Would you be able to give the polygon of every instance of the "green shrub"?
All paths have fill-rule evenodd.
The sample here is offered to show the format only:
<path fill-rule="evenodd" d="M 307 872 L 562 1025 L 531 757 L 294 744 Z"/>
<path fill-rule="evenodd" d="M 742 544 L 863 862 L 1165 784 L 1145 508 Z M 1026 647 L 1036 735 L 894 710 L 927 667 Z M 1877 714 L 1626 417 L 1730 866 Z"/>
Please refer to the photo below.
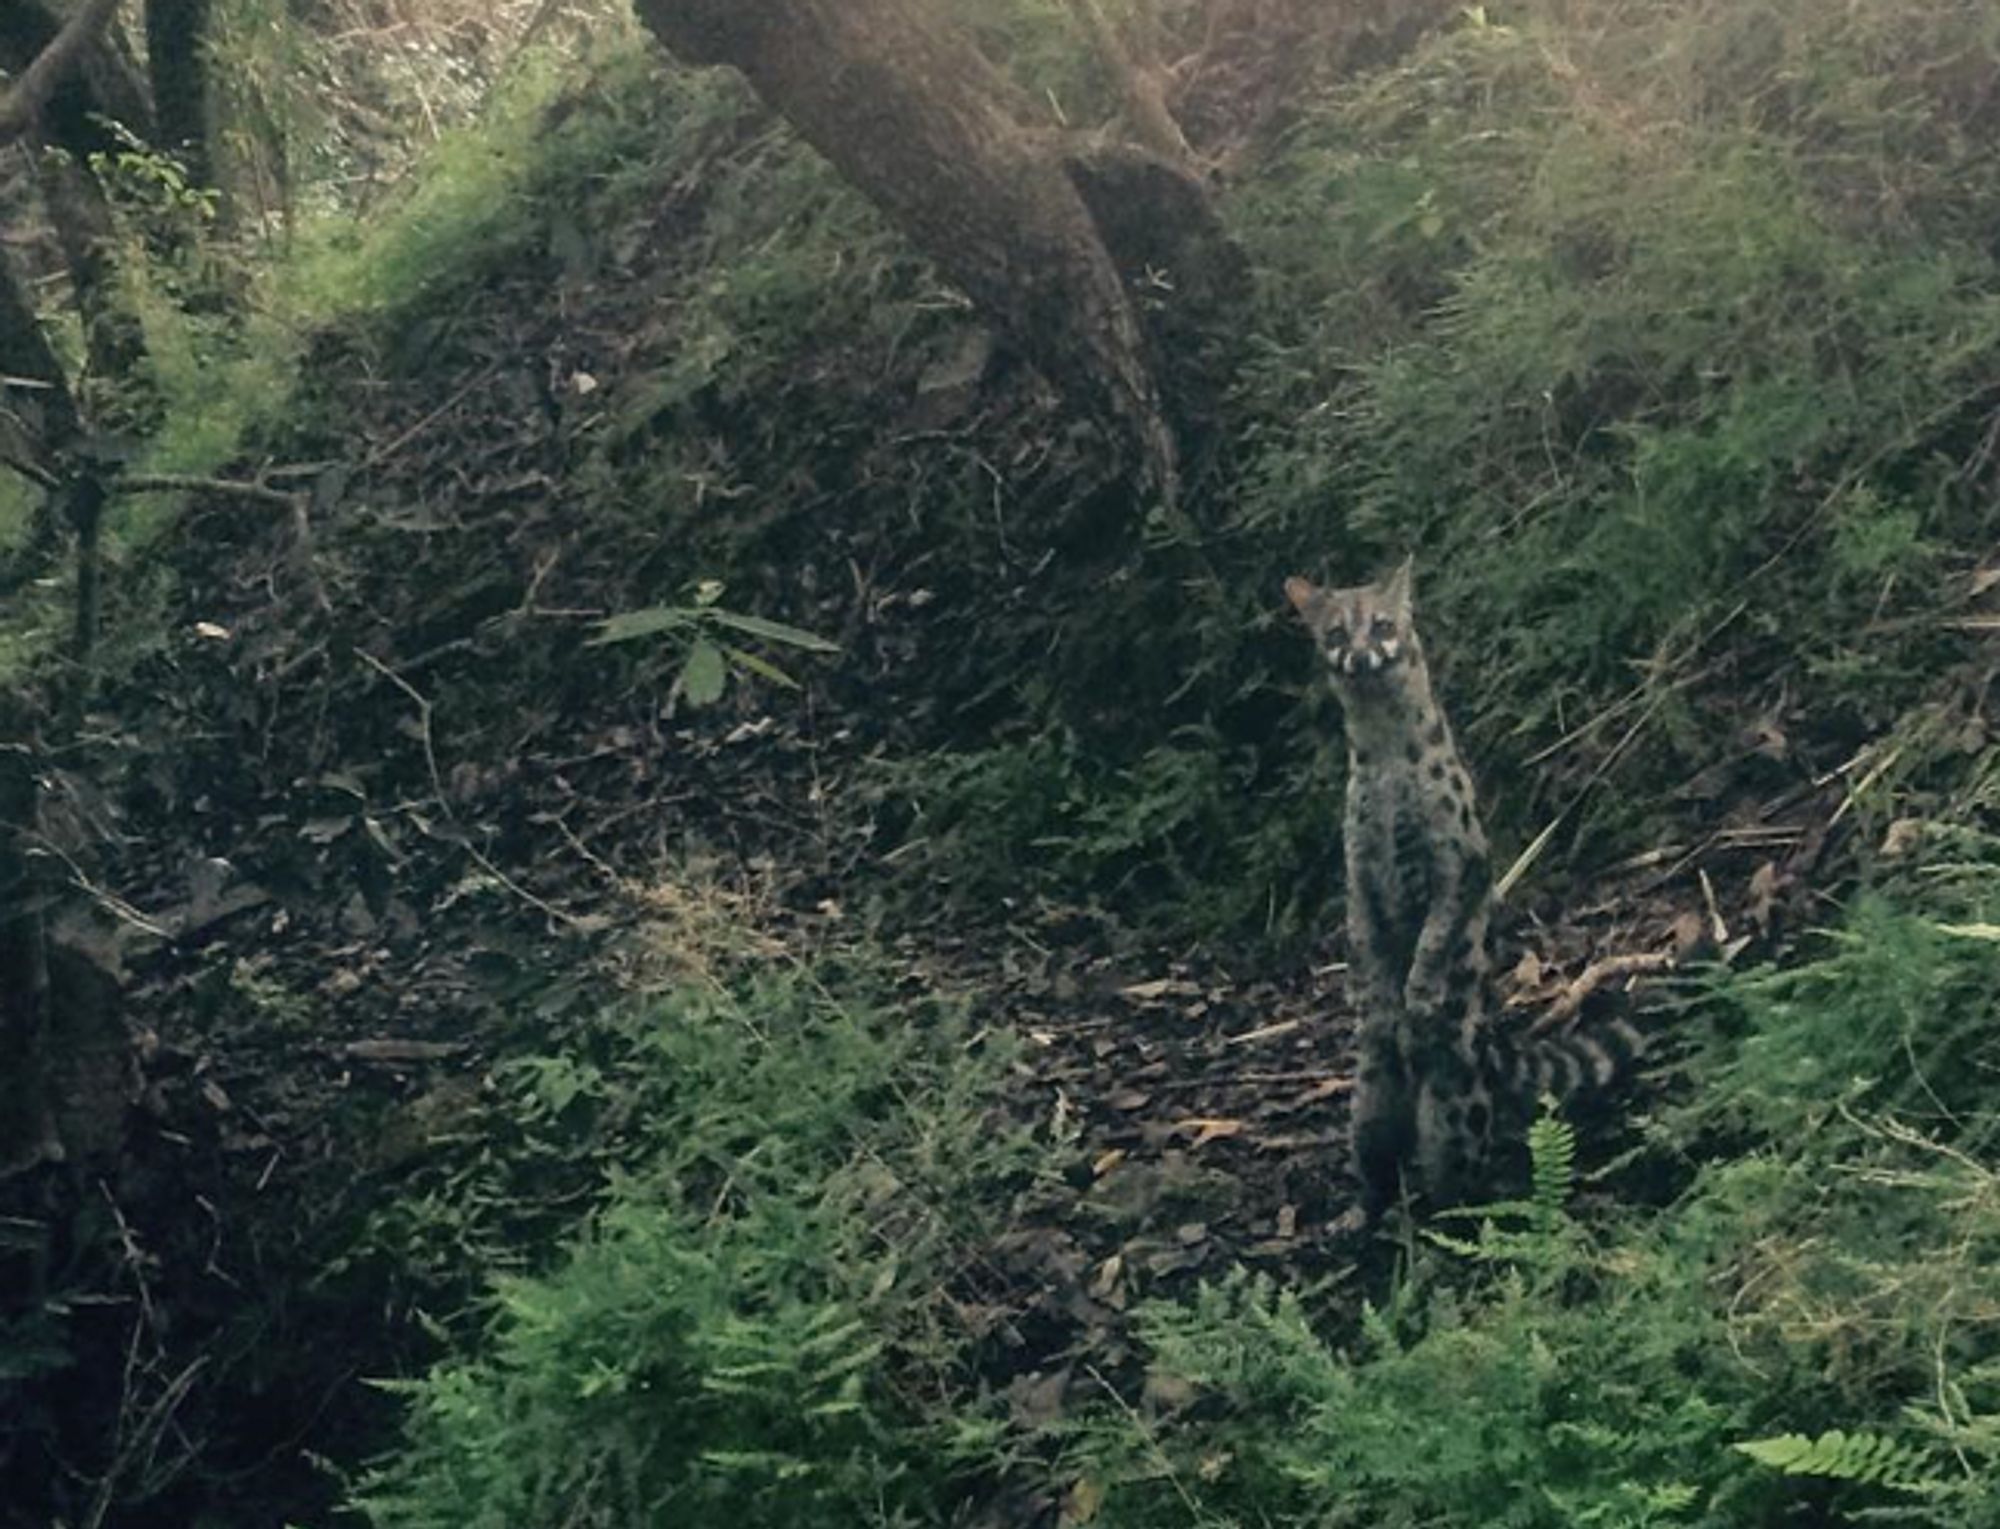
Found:
<path fill-rule="evenodd" d="M 1966 644 L 1927 620 L 1942 573 L 1984 556 L 1993 534 L 1989 380 L 2000 357 L 2000 265 L 1989 234 L 2000 209 L 1989 106 L 1976 81 L 2000 56 L 1993 15 L 1955 0 L 1521 3 L 1470 8 L 1392 67 L 1352 78 L 1315 97 L 1224 202 L 1256 273 L 1243 370 L 1230 404 L 1233 484 L 1205 495 L 1190 546 L 1149 546 L 1066 601 L 1059 564 L 1041 596 L 1062 659 L 1042 689 L 1018 682 L 1019 737 L 1069 730 L 1075 746 L 1041 750 L 1068 818 L 1127 810 L 1145 762 L 1169 747 L 1211 750 L 1214 766 L 1181 770 L 1176 829 L 1071 861 L 1099 887 L 1143 888 L 1125 903 L 1203 930 L 1225 908 L 1245 935 L 1269 923 L 1269 897 L 1244 897 L 1246 860 L 1201 848 L 1260 839 L 1259 894 L 1315 884 L 1327 786 L 1312 789 L 1314 736 L 1285 718 L 1314 680 L 1303 641 L 1283 645 L 1279 582 L 1290 572 L 1356 577 L 1413 548 L 1429 649 L 1505 842 L 1524 843 L 1562 811 L 1566 828 L 1544 866 L 1572 849 L 1610 860 L 1670 833 L 1664 794 L 1736 746 L 1752 704 L 1789 711 L 1805 747 L 1847 748 L 1924 704 Z M 1032 797 L 1012 747 L 938 771 L 940 801 L 978 799 L 981 767 L 1015 797 Z"/>
<path fill-rule="evenodd" d="M 1674 1204 L 1591 1227 L 1550 1213 L 1566 1177 L 1566 1134 L 1537 1127 L 1535 1200 L 1471 1215 L 1477 1235 L 1435 1234 L 1384 1310 L 1367 1312 L 1350 1341 L 1334 1344 L 1309 1295 L 1241 1277 L 1141 1313 L 1159 1394 L 1189 1398 L 1177 1414 L 1146 1421 L 1125 1410 L 1103 1412 L 1069 1441 L 1071 1466 L 1102 1500 L 1104 1524 L 1606 1525 L 1767 1523 L 1812 1504 L 1833 1517 L 1976 1529 L 2000 1510 L 2000 1297 L 1990 1274 L 2000 1256 L 2000 1111 L 1988 1082 L 2000 1060 L 2000 844 L 1964 834 L 1941 836 L 1950 855 L 1857 902 L 1815 957 L 1787 971 L 1752 972 L 1720 981 L 1716 1027 L 1692 1062 L 1693 1094 L 1654 1123 L 1659 1143 L 1702 1164 Z"/>
<path fill-rule="evenodd" d="M 406 1388 L 413 1400 L 405 1452 L 356 1499 L 373 1523 L 385 1526 L 668 1526 L 723 1513 L 752 1526 L 877 1522 L 880 1504 L 922 1500 L 922 1441 L 889 1389 L 881 1344 L 863 1314 L 825 1287 L 812 1239 L 825 1233 L 807 1206 L 762 1206 L 739 1217 L 727 1236 L 686 1220 L 672 1207 L 625 1196 L 557 1271 L 539 1279 L 505 1281 L 498 1289 L 490 1345 L 477 1359 L 448 1361 Z"/>
<path fill-rule="evenodd" d="M 925 1397 L 967 1344 L 945 1293 L 966 1251 L 991 1232 L 1040 1158 L 1017 1127 L 996 1127 L 994 1101 L 1008 1051 L 935 1000 L 896 1000 L 863 972 L 753 976 L 721 987 L 684 987 L 600 1019 L 560 1049 L 505 1065 L 468 1158 L 415 1192 L 376 1237 L 444 1277 L 467 1258 L 501 1276 L 479 1328 L 425 1378 L 397 1387 L 411 1398 L 404 1448 L 360 1486 L 356 1504 L 382 1526 L 673 1525 L 725 1510 L 752 1526 L 925 1521 L 944 1480 L 946 1422 Z"/>

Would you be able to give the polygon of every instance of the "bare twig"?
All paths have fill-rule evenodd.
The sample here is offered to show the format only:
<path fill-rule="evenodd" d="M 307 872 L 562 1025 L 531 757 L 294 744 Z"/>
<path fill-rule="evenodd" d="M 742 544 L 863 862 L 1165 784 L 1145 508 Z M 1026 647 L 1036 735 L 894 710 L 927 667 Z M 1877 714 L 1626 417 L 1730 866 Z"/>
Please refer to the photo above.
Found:
<path fill-rule="evenodd" d="M 1273 1023 L 1245 1032 L 1225 1036 L 1219 1044 L 1226 1046 L 1250 1044 L 1292 1033 L 1301 1027 L 1302 1021 L 1293 1019 Z"/>
<path fill-rule="evenodd" d="M 0 453 L 0 467 L 4 467 L 35 483 L 45 490 L 54 490 L 61 481 L 55 474 L 28 460 L 9 453 Z"/>
<path fill-rule="evenodd" d="M 1173 1488 L 1194 1521 L 1199 1521 L 1203 1516 L 1199 1505 L 1189 1491 L 1176 1464 L 1161 1445 L 1157 1433 L 1095 1366 L 1086 1363 L 1083 1368 L 1124 1415 L 1127 1422 L 1147 1447 L 1164 1477 Z"/>
<path fill-rule="evenodd" d="M 169 1381 L 120 1443 L 112 1463 L 100 1481 L 84 1523 L 86 1529 L 99 1529 L 117 1502 L 119 1486 L 129 1471 L 152 1461 L 173 1418 L 209 1361 L 205 1354 L 192 1361 Z M 185 1444 L 183 1462 L 193 1455 L 194 1446 Z"/>
<path fill-rule="evenodd" d="M 489 366 L 452 393 L 446 400 L 390 441 L 372 450 L 362 466 L 374 468 L 396 454 L 411 441 L 426 431 L 476 390 L 487 385 L 498 372 L 498 367 Z"/>
<path fill-rule="evenodd" d="M 241 498 L 287 510 L 292 526 L 298 570 L 321 611 L 331 611 L 331 603 L 314 563 L 308 493 L 298 490 L 288 491 L 271 487 L 262 474 L 256 479 L 230 479 L 181 474 L 125 474 L 110 486 L 117 492 L 185 492 Z M 297 469 L 281 468 L 271 470 L 279 475 L 294 475 Z"/>
<path fill-rule="evenodd" d="M 272 488 L 260 480 L 239 480 L 180 474 L 127 474 L 117 478 L 111 486 L 115 491 L 132 493 L 153 492 L 177 492 L 206 493 L 250 499 L 289 508 L 295 507 L 301 494 Z"/>
<path fill-rule="evenodd" d="M 98 1482 L 82 1522 L 86 1529 L 99 1529 L 117 1503 L 122 1485 L 132 1476 L 144 1474 L 157 1455 L 161 1439 L 207 1362 L 206 1355 L 195 1360 L 170 1380 L 142 1411 L 137 1398 L 143 1371 L 152 1371 L 160 1357 L 156 1343 L 151 1354 L 141 1355 L 145 1335 L 159 1332 L 161 1319 L 146 1274 L 148 1258 L 137 1236 L 108 1187 L 99 1187 L 118 1232 L 125 1270 L 132 1281 L 138 1299 L 124 1358 L 115 1450 Z"/>
<path fill-rule="evenodd" d="M 1671 969 L 1676 963 L 1673 954 L 1661 952 L 1633 952 L 1608 956 L 1593 962 L 1565 988 L 1555 1001 L 1529 1028 L 1529 1035 L 1539 1036 L 1564 1026 L 1574 1019 L 1586 1001 L 1601 987 L 1617 978 Z"/>
<path fill-rule="evenodd" d="M 472 842 L 471 836 L 457 820 L 452 810 L 436 757 L 432 725 L 433 707 L 431 701 L 394 670 L 364 650 L 356 649 L 356 656 L 402 692 L 417 707 L 420 741 L 434 797 L 439 809 L 460 833 L 462 846 L 473 861 L 497 882 L 522 900 L 556 921 L 572 927 L 581 926 L 584 921 L 537 896 L 504 872 Z"/>

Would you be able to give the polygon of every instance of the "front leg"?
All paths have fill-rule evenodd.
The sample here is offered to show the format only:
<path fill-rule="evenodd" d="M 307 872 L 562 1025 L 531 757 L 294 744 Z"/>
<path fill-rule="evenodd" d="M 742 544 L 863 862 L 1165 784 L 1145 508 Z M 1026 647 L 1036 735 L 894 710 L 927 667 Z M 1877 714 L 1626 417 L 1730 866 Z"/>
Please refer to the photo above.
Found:
<path fill-rule="evenodd" d="M 1432 900 L 1418 938 L 1405 991 L 1406 1046 L 1416 1138 L 1410 1171 L 1433 1207 L 1460 1202 L 1472 1190 L 1486 1155 L 1492 1122 L 1492 1100 L 1480 1067 L 1478 1031 L 1484 1017 L 1489 877 L 1484 856 L 1451 856 L 1432 886 Z"/>
<path fill-rule="evenodd" d="M 1413 1160 L 1418 1144 L 1417 1114 L 1404 1047 L 1401 1015 L 1393 1009 L 1375 1008 L 1363 1016 L 1357 1046 L 1356 1072 L 1350 1110 L 1350 1159 L 1359 1194 L 1358 1218 L 1362 1225 L 1374 1221 L 1396 1200 L 1406 1166 Z"/>
<path fill-rule="evenodd" d="M 1483 975 L 1484 944 L 1491 882 L 1489 866 L 1484 856 L 1457 853 L 1443 856 L 1434 868 L 1429 903 L 1415 946 L 1402 994 L 1403 1005 L 1419 1029 L 1435 1024 L 1454 995 L 1464 995 Z"/>
<path fill-rule="evenodd" d="M 1416 1104 L 1406 1050 L 1407 1039 L 1401 973 L 1385 955 L 1392 945 L 1389 931 L 1373 916 L 1377 908 L 1365 879 L 1356 877 L 1349 886 L 1349 1000 L 1356 1013 L 1355 1081 L 1350 1097 L 1349 1128 L 1350 1164 L 1357 1191 L 1357 1203 L 1339 1225 L 1346 1230 L 1364 1230 L 1396 1201 L 1405 1171 L 1418 1146 Z"/>

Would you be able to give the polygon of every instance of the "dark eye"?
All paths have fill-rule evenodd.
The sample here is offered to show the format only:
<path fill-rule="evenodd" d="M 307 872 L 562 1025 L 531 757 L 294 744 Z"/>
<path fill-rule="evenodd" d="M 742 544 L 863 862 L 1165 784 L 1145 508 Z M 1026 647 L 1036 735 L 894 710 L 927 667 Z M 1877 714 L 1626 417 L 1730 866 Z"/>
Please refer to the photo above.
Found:
<path fill-rule="evenodd" d="M 1349 641 L 1349 633 L 1344 623 L 1335 623 L 1326 629 L 1325 639 L 1328 646 L 1338 648 L 1347 646 Z"/>
<path fill-rule="evenodd" d="M 1395 622 L 1389 617 L 1377 615 L 1370 622 L 1370 636 L 1377 641 L 1384 641 L 1394 637 L 1396 632 Z"/>

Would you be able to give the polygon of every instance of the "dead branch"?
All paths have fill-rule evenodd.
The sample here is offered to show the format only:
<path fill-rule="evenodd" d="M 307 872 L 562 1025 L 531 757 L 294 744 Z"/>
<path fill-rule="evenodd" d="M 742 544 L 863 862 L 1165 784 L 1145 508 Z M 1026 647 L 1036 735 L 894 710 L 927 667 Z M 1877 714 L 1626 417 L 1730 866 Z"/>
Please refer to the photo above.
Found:
<path fill-rule="evenodd" d="M 437 758 L 432 725 L 434 703 L 400 674 L 365 650 L 355 649 L 355 656 L 403 693 L 416 706 L 419 736 L 435 804 L 456 833 L 459 845 L 478 866 L 504 888 L 554 922 L 580 928 L 585 921 L 539 897 L 504 872 L 475 845 L 471 833 L 457 821 Z"/>
<path fill-rule="evenodd" d="M 16 473 L 46 490 L 53 490 L 60 481 L 56 476 L 34 462 L 10 453 L 0 452 L 0 466 Z"/>
<path fill-rule="evenodd" d="M 1529 1028 L 1530 1035 L 1540 1036 L 1567 1025 L 1579 1014 L 1584 1004 L 1599 988 L 1618 978 L 1670 970 L 1677 964 L 1674 954 L 1658 952 L 1638 952 L 1612 955 L 1593 962 L 1565 988 L 1555 1001 Z"/>
<path fill-rule="evenodd" d="M 261 481 L 228 479 L 179 474 L 127 474 L 117 479 L 112 486 L 114 491 L 124 493 L 155 492 L 180 492 L 203 493 L 248 499 L 289 509 L 295 508 L 302 496 L 297 493 L 272 488 Z"/>

